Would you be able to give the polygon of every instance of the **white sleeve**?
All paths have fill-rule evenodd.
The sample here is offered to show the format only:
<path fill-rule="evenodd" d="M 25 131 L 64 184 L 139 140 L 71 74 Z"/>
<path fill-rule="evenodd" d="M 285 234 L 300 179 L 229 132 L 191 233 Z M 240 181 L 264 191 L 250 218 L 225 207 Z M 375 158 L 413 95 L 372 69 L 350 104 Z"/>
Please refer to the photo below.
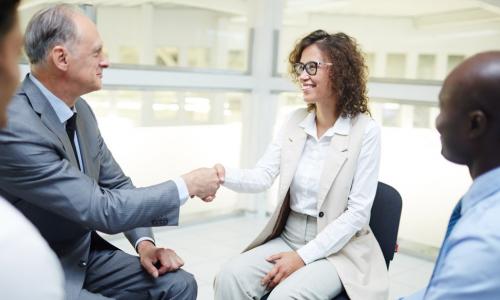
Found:
<path fill-rule="evenodd" d="M 268 146 L 263 156 L 259 160 L 254 168 L 250 169 L 246 169 L 226 168 L 224 186 L 237 192 L 241 192 L 254 193 L 261 192 L 271 187 L 274 181 L 279 174 L 281 157 L 282 142 L 286 125 L 285 125 L 280 130 L 272 142 Z"/>
<path fill-rule="evenodd" d="M 361 230 L 369 222 L 371 210 L 377 187 L 380 161 L 380 127 L 372 120 L 366 128 L 356 170 L 347 203 L 347 210 L 317 234 L 316 238 L 312 240 L 297 251 L 306 264 L 325 257 L 337 252 L 344 247 L 357 231 Z"/>

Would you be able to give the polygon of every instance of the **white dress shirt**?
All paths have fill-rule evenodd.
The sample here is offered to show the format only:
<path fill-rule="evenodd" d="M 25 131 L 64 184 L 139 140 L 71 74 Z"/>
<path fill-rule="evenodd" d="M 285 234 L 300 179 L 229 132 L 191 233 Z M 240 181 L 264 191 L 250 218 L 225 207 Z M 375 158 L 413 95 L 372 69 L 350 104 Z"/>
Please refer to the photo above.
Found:
<path fill-rule="evenodd" d="M 372 119 L 366 127 L 360 152 L 357 167 L 348 200 L 346 211 L 326 227 L 311 241 L 297 251 L 306 264 L 325 257 L 338 251 L 351 239 L 354 234 L 369 223 L 370 214 L 377 187 L 380 158 L 380 128 Z M 317 197 L 320 179 L 331 139 L 336 134 L 349 134 L 351 127 L 349 118 L 339 117 L 333 126 L 318 139 L 314 112 L 310 112 L 300 125 L 307 135 L 306 143 L 295 174 L 290 187 L 290 199 L 291 209 L 296 212 L 316 217 L 318 213 L 317 206 Z M 239 192 L 260 192 L 270 187 L 280 172 L 281 141 L 284 134 L 284 128 L 282 128 L 275 139 L 268 147 L 264 155 L 253 169 L 237 169 L 227 168 L 224 186 Z"/>
<path fill-rule="evenodd" d="M 47 243 L 41 236 L 37 229 L 16 209 L 4 199 L 0 197 L 0 218 L 2 226 L 0 228 L 0 277 L 0 299 L 7 299 L 26 300 L 30 299 L 49 300 L 55 300 L 64 299 L 64 279 L 63 272 L 58 259 L 52 251 Z"/>

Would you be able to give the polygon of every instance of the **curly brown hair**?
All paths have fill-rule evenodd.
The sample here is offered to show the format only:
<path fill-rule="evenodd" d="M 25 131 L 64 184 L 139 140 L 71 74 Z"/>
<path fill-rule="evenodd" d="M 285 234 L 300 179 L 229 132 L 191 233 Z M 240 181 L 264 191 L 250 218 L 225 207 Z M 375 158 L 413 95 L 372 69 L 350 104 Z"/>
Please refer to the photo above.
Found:
<path fill-rule="evenodd" d="M 363 56 L 356 41 L 351 37 L 343 33 L 330 34 L 323 30 L 316 30 L 298 41 L 289 56 L 289 73 L 295 83 L 299 83 L 299 75 L 294 72 L 293 64 L 299 62 L 304 49 L 311 45 L 315 44 L 330 59 L 333 64 L 330 73 L 330 78 L 334 91 L 337 96 L 337 109 L 343 117 L 353 117 L 360 113 L 366 113 L 370 114 L 368 107 L 367 86 L 367 70 Z M 308 104 L 308 111 L 315 110 L 315 104 Z"/>

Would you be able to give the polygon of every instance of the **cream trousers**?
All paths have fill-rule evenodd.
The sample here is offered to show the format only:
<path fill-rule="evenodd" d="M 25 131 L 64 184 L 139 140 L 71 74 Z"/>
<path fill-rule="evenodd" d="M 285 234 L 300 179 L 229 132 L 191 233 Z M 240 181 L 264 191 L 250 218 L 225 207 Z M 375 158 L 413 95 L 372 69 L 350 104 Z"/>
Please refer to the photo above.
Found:
<path fill-rule="evenodd" d="M 282 252 L 296 250 L 311 240 L 316 236 L 316 218 L 291 211 L 284 229 L 280 236 L 260 246 L 239 255 L 225 264 L 217 276 L 215 282 L 215 300 L 236 300 L 251 299 L 258 300 L 270 291 L 260 284 L 261 279 L 272 269 L 273 264 L 266 261 L 266 257 Z M 326 300 L 331 299 L 342 291 L 341 281 L 332 263 L 323 258 L 309 264 L 297 270 L 279 284 L 271 291 L 268 300 L 300 299 L 312 300 L 316 299 Z"/>

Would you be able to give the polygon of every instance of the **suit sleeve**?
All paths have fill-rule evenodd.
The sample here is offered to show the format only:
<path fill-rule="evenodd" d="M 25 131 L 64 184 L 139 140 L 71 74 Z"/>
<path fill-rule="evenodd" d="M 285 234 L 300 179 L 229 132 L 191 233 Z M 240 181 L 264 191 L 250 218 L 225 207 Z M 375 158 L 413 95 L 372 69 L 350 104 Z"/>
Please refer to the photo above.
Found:
<path fill-rule="evenodd" d="M 17 111 L 12 112 L 8 128 L 0 131 L 1 152 L 0 157 L 0 187 L 8 193 L 42 208 L 79 223 L 88 228 L 111 234 L 118 233 L 140 227 L 176 225 L 178 221 L 179 205 L 178 193 L 175 184 L 171 181 L 144 188 L 132 188 L 130 180 L 125 178 L 103 142 L 100 157 L 103 164 L 100 179 L 102 184 L 82 173 L 78 169 L 71 165 L 51 139 L 40 133 L 41 130 L 48 130 L 35 115 L 26 115 L 19 106 Z"/>
<path fill-rule="evenodd" d="M 97 133 L 97 144 L 99 151 L 99 161 L 100 165 L 99 180 L 99 185 L 104 188 L 111 189 L 134 189 L 135 187 L 129 177 L 124 174 L 121 168 L 112 155 L 100 133 L 96 125 Z M 154 236 L 150 227 L 141 227 L 129 230 L 124 233 L 127 238 L 134 248 L 138 240 L 145 237 L 154 240 Z M 85 105 L 97 125 L 97 121 L 93 112 L 85 101 Z M 174 219 L 178 218 L 176 215 Z"/>

